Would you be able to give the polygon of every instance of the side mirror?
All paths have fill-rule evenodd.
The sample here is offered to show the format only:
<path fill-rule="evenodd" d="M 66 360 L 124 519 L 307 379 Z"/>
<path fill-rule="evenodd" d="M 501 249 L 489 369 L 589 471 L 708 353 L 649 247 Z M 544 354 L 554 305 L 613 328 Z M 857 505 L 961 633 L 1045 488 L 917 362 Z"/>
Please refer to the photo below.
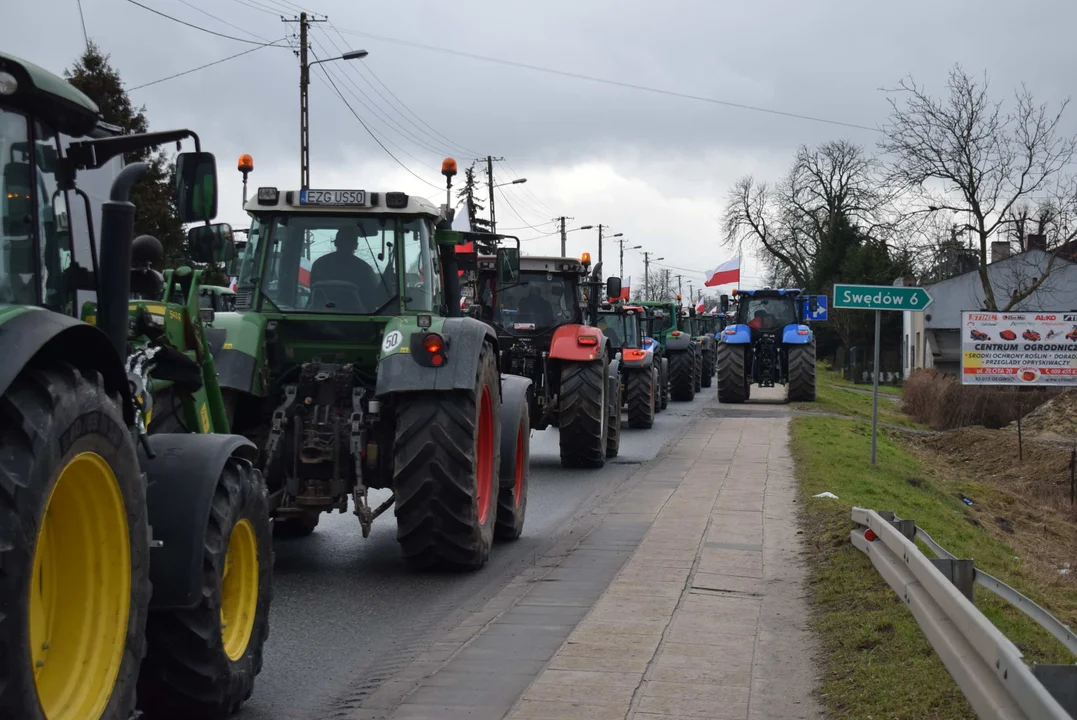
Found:
<path fill-rule="evenodd" d="M 606 280 L 606 296 L 611 299 L 619 298 L 621 294 L 622 288 L 621 278 L 612 276 Z"/>
<path fill-rule="evenodd" d="M 720 295 L 720 312 L 724 313 L 728 312 L 730 303 L 728 295 Z"/>
<path fill-rule="evenodd" d="M 200 318 L 203 324 L 210 325 L 215 321 L 215 310 L 211 307 L 209 308 L 200 308 L 199 312 L 200 314 Z"/>
<path fill-rule="evenodd" d="M 508 248 L 502 247 L 497 250 L 496 255 L 497 272 L 498 282 L 504 284 L 518 282 L 520 275 L 520 253 L 518 248 Z"/>
<path fill-rule="evenodd" d="M 176 196 L 179 218 L 182 223 L 204 222 L 212 220 L 216 217 L 218 205 L 218 192 L 215 159 L 213 153 L 199 152 L 180 153 L 176 159 Z"/>
<path fill-rule="evenodd" d="M 435 242 L 438 246 L 457 246 L 462 244 L 463 236 L 461 232 L 445 229 L 436 229 L 434 234 Z"/>
<path fill-rule="evenodd" d="M 189 254 L 192 261 L 202 263 L 226 263 L 232 260 L 236 256 L 232 227 L 224 222 L 219 224 L 195 226 L 188 231 L 187 241 Z"/>

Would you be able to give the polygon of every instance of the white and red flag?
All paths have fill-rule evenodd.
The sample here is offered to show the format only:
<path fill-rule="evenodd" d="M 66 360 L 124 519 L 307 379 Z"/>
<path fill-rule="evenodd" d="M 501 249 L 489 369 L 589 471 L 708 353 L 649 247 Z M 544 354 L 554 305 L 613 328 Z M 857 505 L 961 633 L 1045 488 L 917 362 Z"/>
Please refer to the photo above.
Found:
<path fill-rule="evenodd" d="M 705 305 L 702 299 L 696 304 L 695 310 L 697 314 L 703 314 L 705 311 Z"/>
<path fill-rule="evenodd" d="M 306 287 L 310 287 L 310 278 L 312 263 L 307 257 L 300 257 L 299 280 L 299 284 Z"/>
<path fill-rule="evenodd" d="M 619 300 L 623 300 L 627 301 L 630 300 L 631 292 L 631 276 L 628 276 L 622 283 L 621 294 L 615 299 Z"/>
<path fill-rule="evenodd" d="M 705 286 L 710 287 L 722 285 L 739 283 L 740 277 L 740 257 L 736 257 L 721 264 L 712 270 L 708 270 L 705 274 Z"/>

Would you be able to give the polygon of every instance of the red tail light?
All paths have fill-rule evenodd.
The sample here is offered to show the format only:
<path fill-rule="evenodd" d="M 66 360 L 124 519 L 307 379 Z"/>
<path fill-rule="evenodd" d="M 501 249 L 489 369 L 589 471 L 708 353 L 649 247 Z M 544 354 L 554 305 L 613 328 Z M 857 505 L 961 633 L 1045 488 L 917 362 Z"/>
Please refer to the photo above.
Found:
<path fill-rule="evenodd" d="M 445 345 L 444 340 L 438 333 L 428 333 L 423 339 L 423 347 L 429 355 L 430 363 L 435 367 L 439 367 L 444 364 L 446 359 L 443 353 Z"/>
<path fill-rule="evenodd" d="M 599 343 L 597 337 L 590 335 L 585 335 L 583 336 L 578 336 L 577 340 L 579 345 L 584 346 L 595 346 Z"/>

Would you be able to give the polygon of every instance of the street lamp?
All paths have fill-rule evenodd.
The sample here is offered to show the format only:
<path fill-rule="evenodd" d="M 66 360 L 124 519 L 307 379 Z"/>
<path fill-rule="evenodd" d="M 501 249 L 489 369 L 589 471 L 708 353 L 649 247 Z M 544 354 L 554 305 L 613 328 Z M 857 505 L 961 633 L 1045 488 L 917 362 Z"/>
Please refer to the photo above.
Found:
<path fill-rule="evenodd" d="M 494 188 L 498 188 L 509 185 L 513 185 L 522 184 L 527 182 L 527 178 L 520 178 L 504 183 L 498 184 L 493 186 Z"/>
<path fill-rule="evenodd" d="M 595 227 L 592 225 L 586 225 L 571 229 L 564 229 L 564 222 L 565 218 L 560 218 L 562 230 L 561 241 L 561 257 L 567 257 L 567 233 L 584 230 L 589 230 Z"/>
<path fill-rule="evenodd" d="M 623 256 L 625 248 L 623 240 L 620 244 L 619 271 L 623 282 L 623 272 Z M 642 248 L 642 245 L 635 246 L 631 246 L 627 249 L 633 250 Z"/>
<path fill-rule="evenodd" d="M 300 102 L 301 108 L 301 189 L 309 189 L 309 159 L 310 155 L 309 136 L 308 92 L 309 84 L 309 68 L 314 65 L 328 62 L 358 60 L 367 57 L 369 53 L 365 50 L 355 50 L 346 52 L 337 57 L 327 58 L 310 62 L 307 59 L 306 47 L 304 43 L 301 58 Z"/>

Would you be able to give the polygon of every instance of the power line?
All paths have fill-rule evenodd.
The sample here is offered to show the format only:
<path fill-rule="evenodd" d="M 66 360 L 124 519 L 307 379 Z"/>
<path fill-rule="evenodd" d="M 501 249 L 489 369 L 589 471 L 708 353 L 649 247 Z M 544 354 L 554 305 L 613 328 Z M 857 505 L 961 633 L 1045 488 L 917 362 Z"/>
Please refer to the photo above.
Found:
<path fill-rule="evenodd" d="M 544 209 L 550 213 L 557 214 L 557 211 L 544 202 L 533 192 L 528 187 L 523 187 L 522 191 L 536 202 L 540 210 Z M 515 176 L 519 177 L 520 173 L 506 161 L 502 161 L 505 167 Z M 546 213 L 538 213 L 542 215 Z"/>
<path fill-rule="evenodd" d="M 397 110 L 402 117 L 419 130 L 436 142 L 438 138 L 448 144 L 449 148 L 456 148 L 451 154 L 461 152 L 467 155 L 476 155 L 480 154 L 465 147 L 451 140 L 436 130 L 413 111 L 383 82 L 369 65 L 365 63 L 361 66 L 362 71 L 371 75 L 378 84 L 382 86 L 394 100 L 420 123 L 431 131 L 433 135 L 424 131 L 417 125 Z M 375 92 L 392 107 L 392 103 L 383 95 L 364 77 L 364 81 L 368 83 Z M 330 20 L 329 25 L 346 45 L 344 37 Z"/>
<path fill-rule="evenodd" d="M 129 3 L 135 5 L 155 14 L 183 25 L 215 36 L 239 42 L 255 45 L 264 46 L 269 44 L 232 36 L 204 28 L 166 14 L 143 4 L 135 0 L 125 0 Z"/>
<path fill-rule="evenodd" d="M 260 36 L 242 27 L 235 25 L 212 14 L 204 10 L 185 0 L 177 0 L 182 4 L 195 10 L 223 24 L 252 36 L 265 42 L 270 42 L 265 38 Z"/>
<path fill-rule="evenodd" d="M 418 175 L 399 160 L 381 141 L 370 129 L 359 114 L 354 109 L 341 92 L 327 71 L 322 67 L 321 69 L 325 75 L 335 92 L 356 119 L 357 119 L 364 129 L 391 158 L 406 171 L 417 179 L 426 184 L 437 189 L 443 189 Z"/>
<path fill-rule="evenodd" d="M 408 138 L 419 147 L 436 155 L 444 157 L 447 153 L 442 148 L 438 148 L 426 143 L 422 139 L 411 133 L 387 115 L 377 103 L 351 79 L 346 69 L 343 74 L 348 83 L 369 103 L 364 102 L 349 89 L 349 93 L 365 108 L 376 116 L 393 130 L 399 134 Z M 332 38 L 326 34 L 326 39 L 332 44 L 337 52 L 342 55 L 344 51 L 333 42 Z M 348 69 L 355 69 L 349 62 Z"/>
<path fill-rule="evenodd" d="M 280 15 L 279 11 L 272 10 L 263 5 L 259 5 L 249 1 L 250 0 L 232 0 L 235 2 L 246 7 L 257 10 L 261 12 L 275 16 L 279 16 Z"/>
<path fill-rule="evenodd" d="M 339 29 L 340 32 L 400 45 L 453 55 L 514 67 L 630 89 L 686 99 L 740 109 L 826 124 L 875 132 L 882 132 L 879 128 L 767 108 L 658 88 L 604 78 L 478 54 L 414 42 L 406 40 L 357 31 Z"/>
<path fill-rule="evenodd" d="M 528 223 L 516 209 L 502 188 L 495 186 L 502 198 L 512 211 L 524 225 L 533 230 L 541 233 L 542 231 L 541 227 L 536 227 Z M 551 235 L 556 233 L 550 233 Z"/>
<path fill-rule="evenodd" d="M 287 38 L 283 38 L 272 43 L 261 45 L 209 63 L 178 73 L 136 86 L 127 89 L 126 92 L 131 92 L 199 71 L 225 62 L 257 51 L 266 47 L 282 47 L 278 44 Z"/>
<path fill-rule="evenodd" d="M 84 13 L 83 11 L 82 0 L 77 0 L 81 23 L 82 30 L 84 37 L 84 41 L 87 52 L 89 49 L 89 42 L 85 19 Z"/>

